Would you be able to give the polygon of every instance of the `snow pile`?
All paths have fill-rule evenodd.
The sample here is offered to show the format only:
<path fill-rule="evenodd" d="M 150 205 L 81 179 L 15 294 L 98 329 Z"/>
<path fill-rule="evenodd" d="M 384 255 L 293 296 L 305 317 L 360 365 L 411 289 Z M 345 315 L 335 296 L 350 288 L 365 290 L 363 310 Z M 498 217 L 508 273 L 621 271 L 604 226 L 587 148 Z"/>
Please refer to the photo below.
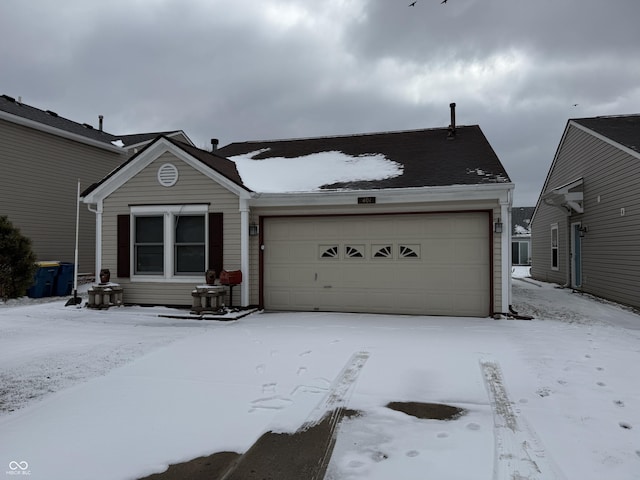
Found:
<path fill-rule="evenodd" d="M 244 184 L 253 191 L 264 193 L 305 192 L 319 190 L 322 186 L 340 182 L 365 181 L 381 180 L 402 175 L 403 171 L 403 166 L 388 159 L 383 154 L 374 154 L 353 156 L 337 151 L 322 152 L 295 158 L 276 157 L 261 159 L 253 158 L 269 149 L 264 149 L 228 158 L 235 163 Z"/>

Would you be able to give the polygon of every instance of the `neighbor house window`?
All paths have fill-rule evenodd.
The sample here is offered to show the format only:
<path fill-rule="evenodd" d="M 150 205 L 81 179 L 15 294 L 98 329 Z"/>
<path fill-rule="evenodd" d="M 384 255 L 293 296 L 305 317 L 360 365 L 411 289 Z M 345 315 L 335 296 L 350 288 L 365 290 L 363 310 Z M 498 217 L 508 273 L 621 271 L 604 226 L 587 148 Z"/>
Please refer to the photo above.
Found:
<path fill-rule="evenodd" d="M 529 246 L 529 241 L 512 241 L 512 265 L 530 265 Z"/>
<path fill-rule="evenodd" d="M 559 270 L 558 242 L 558 225 L 554 223 L 551 227 L 551 268 L 555 270 Z"/>

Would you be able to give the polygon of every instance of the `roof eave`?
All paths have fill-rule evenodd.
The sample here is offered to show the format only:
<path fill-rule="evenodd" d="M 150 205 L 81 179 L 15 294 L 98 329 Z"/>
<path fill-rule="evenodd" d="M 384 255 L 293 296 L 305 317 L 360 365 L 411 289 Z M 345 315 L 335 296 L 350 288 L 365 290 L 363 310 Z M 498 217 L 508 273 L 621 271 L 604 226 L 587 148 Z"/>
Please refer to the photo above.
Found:
<path fill-rule="evenodd" d="M 636 158 L 640 158 L 640 152 L 632 149 L 623 144 L 616 141 L 611 138 L 583 125 L 579 123 L 579 119 L 577 120 L 570 120 L 569 123 L 572 126 L 589 134 L 602 141 L 615 147 Z"/>
<path fill-rule="evenodd" d="M 13 123 L 37 130 L 53 135 L 109 151 L 114 153 L 125 154 L 127 150 L 109 143 L 99 141 L 44 124 L 28 119 L 2 111 L 0 111 L 0 119 Z"/>
<path fill-rule="evenodd" d="M 106 177 L 92 190 L 81 198 L 85 204 L 94 204 L 98 203 L 111 194 L 163 153 L 168 151 L 177 157 L 185 161 L 197 170 L 218 183 L 241 198 L 248 198 L 252 193 L 245 187 L 236 183 L 216 170 L 206 165 L 182 149 L 166 137 L 159 137 L 148 146 L 110 175 Z"/>
<path fill-rule="evenodd" d="M 254 193 L 250 202 L 251 206 L 259 207 L 266 206 L 339 205 L 351 205 L 357 203 L 357 197 L 376 197 L 376 204 L 388 204 L 428 202 L 463 201 L 477 201 L 496 200 L 510 204 L 515 184 L 508 182 L 503 183 L 420 187 L 363 190 L 326 190 L 306 192 L 272 193 Z"/>

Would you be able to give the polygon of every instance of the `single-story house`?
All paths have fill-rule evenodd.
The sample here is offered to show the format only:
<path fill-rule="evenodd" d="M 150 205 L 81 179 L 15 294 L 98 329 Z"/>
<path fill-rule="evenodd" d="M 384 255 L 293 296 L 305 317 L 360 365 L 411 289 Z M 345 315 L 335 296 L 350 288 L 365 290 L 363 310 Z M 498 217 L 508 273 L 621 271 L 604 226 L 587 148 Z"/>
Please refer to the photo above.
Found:
<path fill-rule="evenodd" d="M 76 213 L 79 180 L 83 189 L 108 174 L 157 137 L 160 133 L 151 133 L 117 136 L 103 130 L 104 117 L 99 117 L 97 129 L 87 123 L 82 124 L 65 118 L 52 110 L 43 110 L 24 103 L 22 99 L 0 94 L 0 215 L 4 215 L 32 241 L 32 248 L 38 260 L 50 260 L 74 262 Z M 78 271 L 92 274 L 95 263 L 95 216 L 84 208 L 80 210 Z M 191 144 L 189 138 L 181 130 L 162 133 L 171 138 Z"/>
<path fill-rule="evenodd" d="M 510 304 L 510 210 L 514 185 L 479 126 L 456 126 L 452 109 L 452 126 L 444 128 L 284 140 L 238 142 L 210 152 L 162 136 L 83 194 L 83 200 L 97 214 L 97 269 L 110 268 L 113 281 L 123 286 L 125 303 L 189 306 L 193 287 L 204 283 L 204 270 L 241 270 L 243 283 L 233 290 L 233 306 L 253 305 L 272 310 L 366 312 L 441 315 L 489 316 L 497 312 L 507 312 Z"/>
<path fill-rule="evenodd" d="M 535 207 L 512 207 L 512 265 L 522 266 L 531 265 L 531 220 Z"/>
<path fill-rule="evenodd" d="M 568 121 L 538 200 L 532 222 L 532 278 L 556 283 L 640 309 L 640 199 L 640 114 L 572 119 Z"/>

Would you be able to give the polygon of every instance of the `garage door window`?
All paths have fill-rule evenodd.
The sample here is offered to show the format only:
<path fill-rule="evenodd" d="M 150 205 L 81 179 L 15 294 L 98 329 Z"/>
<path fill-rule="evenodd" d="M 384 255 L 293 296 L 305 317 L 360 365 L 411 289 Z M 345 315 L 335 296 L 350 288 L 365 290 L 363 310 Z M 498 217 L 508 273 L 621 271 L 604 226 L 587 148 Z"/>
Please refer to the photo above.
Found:
<path fill-rule="evenodd" d="M 420 245 L 399 245 L 399 254 L 400 258 L 420 258 Z"/>
<path fill-rule="evenodd" d="M 339 254 L 338 246 L 336 245 L 320 245 L 319 249 L 320 251 L 320 258 L 325 259 L 334 259 L 338 258 L 338 252 Z"/>
<path fill-rule="evenodd" d="M 349 245 L 345 246 L 345 257 L 348 258 L 364 258 L 364 255 L 365 249 L 364 245 Z"/>
<path fill-rule="evenodd" d="M 373 254 L 373 258 L 392 258 L 392 246 L 390 245 L 373 245 L 372 248 Z"/>

